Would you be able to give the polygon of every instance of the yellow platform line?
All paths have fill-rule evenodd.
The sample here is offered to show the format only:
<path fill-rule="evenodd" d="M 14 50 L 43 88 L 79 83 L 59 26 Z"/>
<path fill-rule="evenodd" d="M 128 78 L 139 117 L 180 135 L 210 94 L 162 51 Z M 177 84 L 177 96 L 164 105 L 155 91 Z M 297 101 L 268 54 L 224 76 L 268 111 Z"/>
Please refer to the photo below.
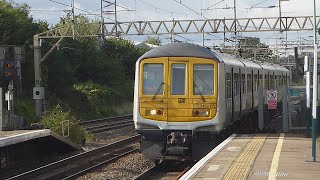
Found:
<path fill-rule="evenodd" d="M 257 135 L 253 137 L 251 141 L 247 144 L 241 153 L 235 160 L 226 173 L 223 178 L 225 180 L 243 180 L 247 179 L 247 177 L 252 167 L 252 165 L 254 161 L 259 153 L 264 143 L 267 136 L 264 134 L 257 134 Z"/>
<path fill-rule="evenodd" d="M 274 155 L 272 161 L 271 168 L 270 168 L 268 180 L 275 180 L 276 178 L 276 171 L 277 173 L 279 163 L 280 155 L 282 148 L 283 143 L 285 134 L 283 133 L 281 133 L 279 138 L 278 141 L 275 152 L 274 151 Z"/>

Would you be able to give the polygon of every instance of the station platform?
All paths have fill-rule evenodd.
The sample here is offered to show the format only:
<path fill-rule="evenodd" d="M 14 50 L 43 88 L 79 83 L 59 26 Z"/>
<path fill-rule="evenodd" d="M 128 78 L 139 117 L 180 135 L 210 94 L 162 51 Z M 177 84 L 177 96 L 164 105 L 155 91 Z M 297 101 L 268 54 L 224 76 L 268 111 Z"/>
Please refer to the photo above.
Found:
<path fill-rule="evenodd" d="M 0 131 L 0 160 L 1 158 L 0 167 L 0 180 L 4 174 L 12 169 L 15 169 L 16 165 L 21 164 L 27 164 L 31 162 L 39 162 L 44 159 L 52 157 L 57 154 L 63 154 L 67 152 L 71 152 L 81 150 L 81 146 L 76 144 L 61 136 L 53 132 L 48 129 L 43 129 L 39 130 L 24 130 L 4 131 Z"/>
<path fill-rule="evenodd" d="M 42 129 L 40 130 L 24 130 L 4 131 L 0 131 L 0 147 L 3 147 L 32 140 L 35 139 L 47 137 L 51 136 L 55 139 L 59 140 L 75 149 L 81 149 L 81 147 L 75 144 L 59 135 L 55 133 L 48 129 Z"/>
<path fill-rule="evenodd" d="M 313 161 L 312 154 L 312 138 L 305 138 L 303 134 L 282 133 L 280 134 L 254 134 L 249 135 L 241 134 L 238 135 L 234 134 L 224 141 L 199 161 L 187 172 L 179 179 L 182 180 L 191 179 L 198 180 L 203 179 L 207 180 L 230 179 L 238 180 L 243 179 L 255 180 L 294 179 L 299 180 L 318 179 L 320 176 L 320 138 L 317 139 L 316 151 L 317 155 L 316 161 Z"/>

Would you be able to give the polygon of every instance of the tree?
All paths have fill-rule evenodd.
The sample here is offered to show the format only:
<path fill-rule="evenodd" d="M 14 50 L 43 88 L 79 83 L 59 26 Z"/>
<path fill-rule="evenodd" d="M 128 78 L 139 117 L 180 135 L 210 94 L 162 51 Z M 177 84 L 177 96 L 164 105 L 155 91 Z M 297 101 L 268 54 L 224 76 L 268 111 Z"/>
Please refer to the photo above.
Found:
<path fill-rule="evenodd" d="M 272 51 L 269 47 L 269 46 L 264 43 L 260 42 L 260 38 L 254 37 L 244 37 L 239 39 L 238 44 L 237 52 L 233 51 L 235 50 L 234 48 L 230 46 L 226 46 L 223 51 L 226 53 L 233 54 L 238 54 L 243 58 L 259 60 L 263 60 L 263 61 L 272 59 Z"/>
<path fill-rule="evenodd" d="M 242 49 L 241 55 L 242 57 L 247 58 L 254 58 L 258 60 L 272 59 L 271 58 L 272 54 L 272 50 L 268 48 L 270 47 L 264 43 L 262 43 L 260 42 L 260 38 L 254 37 L 246 37 L 239 39 L 240 49 L 241 51 Z"/>
<path fill-rule="evenodd" d="M 15 4 L 12 2 L 10 3 L 6 1 L 0 1 L 0 44 L 5 45 L 5 44 L 14 45 L 24 45 L 27 43 L 32 41 L 32 38 L 35 33 L 47 29 L 47 23 L 42 21 L 34 22 L 32 17 L 28 15 L 30 7 L 26 4 Z"/>
<path fill-rule="evenodd" d="M 148 36 L 146 40 L 143 42 L 150 44 L 156 45 L 160 46 L 161 45 L 161 41 L 159 37 L 156 38 Z"/>

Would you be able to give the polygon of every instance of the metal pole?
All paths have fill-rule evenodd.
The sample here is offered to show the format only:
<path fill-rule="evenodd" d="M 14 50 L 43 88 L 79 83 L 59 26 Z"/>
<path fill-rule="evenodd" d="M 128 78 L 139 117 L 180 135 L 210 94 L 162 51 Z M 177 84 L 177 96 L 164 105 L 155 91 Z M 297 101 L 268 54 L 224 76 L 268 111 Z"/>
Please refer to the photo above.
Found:
<path fill-rule="evenodd" d="M 309 137 L 310 137 L 310 111 L 311 113 L 310 104 L 310 71 L 309 60 L 308 56 L 305 56 L 305 63 L 306 79 L 306 136 Z"/>
<path fill-rule="evenodd" d="M 279 19 L 280 27 L 280 31 L 281 33 L 282 25 L 281 12 L 281 0 L 279 0 Z"/>
<path fill-rule="evenodd" d="M 313 33 L 314 39 L 314 53 L 313 72 L 313 92 L 312 111 L 312 118 L 313 116 L 312 123 L 312 151 L 313 161 L 316 161 L 316 128 L 317 110 L 317 69 L 317 33 L 316 14 L 316 0 L 314 0 L 313 5 L 314 6 L 313 13 L 313 29 L 314 35 Z"/>
<path fill-rule="evenodd" d="M 204 33 L 202 33 L 203 37 L 202 35 L 202 45 L 204 48 Z"/>
<path fill-rule="evenodd" d="M 235 24 L 234 22 L 235 32 L 235 52 L 236 50 L 235 54 L 237 54 L 237 22 L 236 7 L 236 0 L 234 0 L 234 20 Z"/>
<path fill-rule="evenodd" d="M 116 35 L 118 38 L 118 30 L 117 25 L 118 27 L 117 18 L 117 1 L 115 0 L 114 6 L 115 6 L 114 10 L 115 8 L 115 24 L 116 26 L 115 27 Z"/>
<path fill-rule="evenodd" d="M 103 42 L 104 36 L 104 25 L 103 10 L 103 0 L 101 0 L 100 4 L 101 8 L 100 10 L 101 22 L 101 39 Z"/>
<path fill-rule="evenodd" d="M 8 106 L 9 114 L 14 114 L 14 110 L 13 95 L 13 87 L 14 89 L 13 84 L 13 80 L 10 80 L 8 87 Z"/>

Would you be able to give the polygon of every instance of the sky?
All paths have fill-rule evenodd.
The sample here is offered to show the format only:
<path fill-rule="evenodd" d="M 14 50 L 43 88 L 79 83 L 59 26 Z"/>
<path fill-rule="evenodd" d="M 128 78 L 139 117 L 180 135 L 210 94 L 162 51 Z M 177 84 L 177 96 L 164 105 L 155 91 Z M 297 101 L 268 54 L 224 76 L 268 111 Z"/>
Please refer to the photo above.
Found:
<path fill-rule="evenodd" d="M 234 18 L 234 0 L 116 0 L 118 6 L 117 12 L 118 21 L 134 21 L 153 20 L 157 21 L 161 20 L 184 19 L 190 20 L 195 19 Z M 60 21 L 60 17 L 65 17 L 70 7 L 72 0 L 12 0 L 17 3 L 25 3 L 29 5 L 31 14 L 34 19 L 46 20 L 49 24 L 53 25 Z M 236 0 L 236 12 L 237 18 L 260 17 L 279 17 L 279 0 Z M 313 0 L 281 0 L 281 12 L 282 16 L 313 16 Z M 74 0 L 75 6 L 75 15 L 80 14 L 85 15 L 93 19 L 100 19 L 100 0 Z M 286 37 L 286 33 L 270 32 L 258 33 L 244 33 L 243 36 L 259 37 L 261 41 L 271 45 L 276 43 L 277 39 Z M 298 36 L 305 39 L 312 40 L 312 32 L 300 31 L 302 32 L 291 32 L 287 34 L 288 40 L 297 40 Z M 183 35 L 176 37 L 178 40 L 191 42 L 197 44 L 202 44 L 202 34 L 196 35 Z M 205 37 L 205 45 L 217 45 L 221 44 L 222 33 L 214 36 Z M 114 14 L 104 14 L 105 22 L 114 21 Z M 168 36 L 159 36 L 163 43 L 169 43 Z M 144 37 L 138 37 L 128 36 L 125 38 L 141 41 Z M 320 1 L 316 0 L 317 15 L 320 15 Z M 110 7 L 105 7 L 103 11 L 114 11 L 114 6 Z M 114 2 L 115 0 L 104 0 L 104 6 L 106 6 L 108 1 Z M 226 35 L 231 37 L 232 35 Z"/>

